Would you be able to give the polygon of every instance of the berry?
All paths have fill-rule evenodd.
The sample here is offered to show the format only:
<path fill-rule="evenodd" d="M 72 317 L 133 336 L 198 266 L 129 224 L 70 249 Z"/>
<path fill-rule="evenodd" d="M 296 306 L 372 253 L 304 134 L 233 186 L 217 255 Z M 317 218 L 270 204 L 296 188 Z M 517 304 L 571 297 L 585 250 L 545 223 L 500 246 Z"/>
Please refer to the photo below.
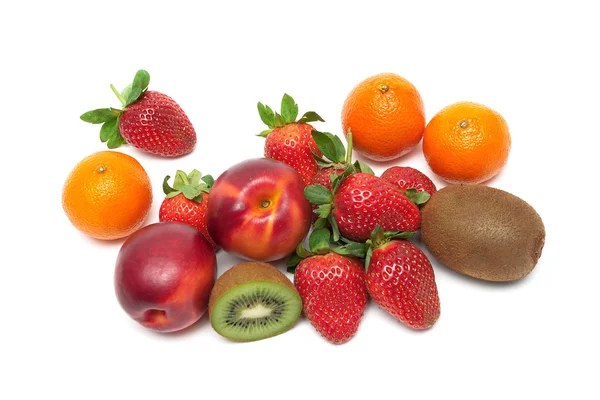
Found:
<path fill-rule="evenodd" d="M 180 156 L 191 152 L 196 144 L 196 133 L 189 119 L 182 109 L 171 97 L 156 91 L 147 91 L 150 78 L 149 74 L 143 69 L 136 73 L 133 83 L 120 93 L 111 85 L 112 90 L 122 103 L 123 109 L 107 108 L 93 110 L 85 113 L 80 117 L 83 121 L 95 124 L 102 123 L 100 138 L 102 142 L 106 142 L 108 148 L 113 149 L 127 143 L 141 150 L 158 155 L 169 157 Z"/>

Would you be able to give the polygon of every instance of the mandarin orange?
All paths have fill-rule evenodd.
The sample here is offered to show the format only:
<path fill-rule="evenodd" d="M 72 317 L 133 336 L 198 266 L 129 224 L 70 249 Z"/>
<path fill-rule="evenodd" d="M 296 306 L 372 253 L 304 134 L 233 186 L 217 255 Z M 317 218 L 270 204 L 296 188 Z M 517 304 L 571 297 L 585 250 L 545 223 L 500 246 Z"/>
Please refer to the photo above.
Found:
<path fill-rule="evenodd" d="M 450 183 L 462 183 L 475 184 L 484 182 L 497 175 L 507 162 L 511 144 L 511 139 L 507 123 L 499 113 L 481 104 L 470 102 L 458 102 L 443 109 L 433 117 L 426 127 L 423 139 L 423 151 L 426 159 L 432 171 Z"/>
<path fill-rule="evenodd" d="M 424 106 L 420 95 L 416 88 L 407 80 L 393 73 L 383 73 L 368 78 L 357 85 L 350 93 L 344 103 L 342 113 L 342 126 L 345 136 L 351 129 L 353 137 L 353 145 L 355 150 L 367 158 L 377 161 L 388 161 L 399 157 L 409 152 L 418 144 L 422 137 L 425 125 Z"/>
<path fill-rule="evenodd" d="M 144 223 L 148 215 L 152 201 L 152 191 L 150 179 L 144 169 L 137 160 L 126 154 L 114 151 L 101 151 L 87 157 L 77 164 L 68 177 L 63 189 L 62 200 L 63 209 L 71 222 L 76 228 L 85 234 L 97 239 L 110 240 L 126 237 L 141 227 Z"/>

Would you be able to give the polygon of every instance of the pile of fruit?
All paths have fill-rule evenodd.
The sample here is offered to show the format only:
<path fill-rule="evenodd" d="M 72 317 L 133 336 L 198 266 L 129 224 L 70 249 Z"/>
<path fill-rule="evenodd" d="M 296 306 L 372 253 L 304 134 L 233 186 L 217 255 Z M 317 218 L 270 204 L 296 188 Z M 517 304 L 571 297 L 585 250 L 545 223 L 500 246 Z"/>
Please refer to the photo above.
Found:
<path fill-rule="evenodd" d="M 434 325 L 440 315 L 440 304 L 433 265 L 414 240 L 415 233 L 440 264 L 472 278 L 500 282 L 519 280 L 533 270 L 540 256 L 546 235 L 541 218 L 529 204 L 512 194 L 481 184 L 498 174 L 507 161 L 511 143 L 508 125 L 498 113 L 480 104 L 464 102 L 445 107 L 426 124 L 422 100 L 414 85 L 399 76 L 387 73 L 368 78 L 352 89 L 344 104 L 341 121 L 346 144 L 336 135 L 316 130 L 311 124 L 324 120 L 316 112 L 306 112 L 299 118 L 299 108 L 291 96 L 284 94 L 279 112 L 258 102 L 259 117 L 269 128 L 258 135 L 265 138 L 264 157 L 240 161 L 217 177 L 181 171 L 163 181 L 165 197 L 160 208 L 159 222 L 144 226 L 153 198 L 149 177 L 135 158 L 116 151 L 100 151 L 82 160 L 69 175 L 63 190 L 63 208 L 72 224 L 83 233 L 99 240 L 126 238 L 117 256 L 114 282 L 117 299 L 127 314 L 145 327 L 162 332 L 178 331 L 192 325 L 208 310 L 213 330 L 234 341 L 251 341 L 272 337 L 292 328 L 302 313 L 325 339 L 333 343 L 346 343 L 357 331 L 369 299 L 411 329 L 427 329 Z M 141 150 L 169 158 L 191 153 L 196 143 L 196 131 L 180 106 L 168 96 L 148 89 L 150 78 L 147 71 L 139 70 L 130 86 L 120 92 L 110 85 L 124 108 L 101 108 L 82 114 L 81 120 L 101 125 L 100 138 L 111 150 L 127 143 Z M 451 184 L 438 190 L 429 177 L 409 166 L 391 166 L 378 177 L 366 163 L 353 160 L 353 150 L 373 161 L 392 161 L 413 150 L 422 138 L 424 156 L 432 171 Z M 216 279 L 217 251 L 224 251 L 243 259 Z M 285 259 L 294 281 L 269 262 Z"/>

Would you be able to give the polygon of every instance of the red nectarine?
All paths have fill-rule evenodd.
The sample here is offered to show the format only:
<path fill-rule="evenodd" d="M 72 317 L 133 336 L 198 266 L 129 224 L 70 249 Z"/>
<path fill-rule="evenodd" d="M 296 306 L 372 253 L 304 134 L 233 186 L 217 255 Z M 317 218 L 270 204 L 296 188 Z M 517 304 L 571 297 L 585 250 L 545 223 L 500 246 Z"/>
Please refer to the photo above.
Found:
<path fill-rule="evenodd" d="M 122 246 L 118 255 L 114 280 L 117 297 L 120 304 L 129 316 L 144 326 L 157 331 L 170 332 L 183 329 L 199 320 L 206 311 L 210 292 L 214 284 L 216 275 L 216 257 L 212 247 L 199 230 L 185 224 L 176 222 L 161 222 L 146 226 L 129 236 Z"/>
<path fill-rule="evenodd" d="M 219 246 L 226 251 L 243 258 L 258 261 L 272 261 L 283 258 L 294 251 L 297 246 L 307 235 L 311 222 L 311 206 L 304 194 L 304 183 L 301 176 L 293 169 L 284 163 L 270 159 L 261 158 L 246 160 L 231 167 L 216 180 L 211 191 L 207 212 L 207 223 L 209 234 Z"/>

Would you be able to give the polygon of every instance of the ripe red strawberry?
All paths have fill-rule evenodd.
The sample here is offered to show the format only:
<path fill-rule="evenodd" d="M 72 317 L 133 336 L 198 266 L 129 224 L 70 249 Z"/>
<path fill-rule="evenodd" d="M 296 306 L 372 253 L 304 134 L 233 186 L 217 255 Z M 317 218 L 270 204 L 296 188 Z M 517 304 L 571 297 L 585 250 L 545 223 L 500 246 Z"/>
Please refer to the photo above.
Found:
<path fill-rule="evenodd" d="M 398 187 L 403 192 L 407 195 L 407 191 L 414 189 L 415 193 L 426 192 L 431 196 L 438 190 L 432 180 L 424 174 L 418 170 L 410 167 L 393 166 L 384 171 L 381 178 Z M 408 192 L 408 197 L 410 198 L 411 192 Z"/>
<path fill-rule="evenodd" d="M 303 309 L 310 322 L 324 338 L 333 343 L 340 344 L 349 340 L 357 331 L 367 303 L 367 294 L 364 279 L 364 269 L 360 261 L 356 258 L 344 256 L 334 253 L 330 253 L 323 255 L 314 255 L 302 260 L 295 270 L 294 282 L 303 302 Z"/>
<path fill-rule="evenodd" d="M 387 231 L 415 231 L 419 229 L 421 224 L 421 217 L 419 208 L 398 189 L 394 186 L 378 177 L 365 173 L 353 173 L 352 168 L 348 168 L 333 184 L 333 191 L 329 191 L 323 187 L 316 185 L 309 186 L 305 190 L 305 195 L 312 203 L 322 205 L 316 210 L 322 220 L 327 218 L 334 231 L 334 240 L 337 240 L 336 230 L 345 237 L 354 241 L 363 242 L 367 240 L 377 225 L 381 226 Z M 315 226 L 322 227 L 318 220 Z"/>
<path fill-rule="evenodd" d="M 167 183 L 171 176 L 166 176 L 163 182 L 163 189 L 166 195 L 161 205 L 159 213 L 159 220 L 162 222 L 167 221 L 182 222 L 197 228 L 204 236 L 216 251 L 218 246 L 209 235 L 207 228 L 206 212 L 209 199 L 209 193 L 213 183 L 214 179 L 209 175 L 202 177 L 200 171 L 194 170 L 187 176 L 183 171 L 178 170 L 176 174 L 173 187 L 170 187 Z"/>
<path fill-rule="evenodd" d="M 408 240 L 392 240 L 384 237 L 383 230 L 379 227 L 374 231 L 372 239 L 367 244 L 371 246 L 372 254 L 365 262 L 367 267 L 366 278 L 366 285 L 369 294 L 378 305 L 397 319 L 416 329 L 427 329 L 435 323 L 440 314 L 440 303 L 433 269 L 430 262 L 422 251 Z"/>
<path fill-rule="evenodd" d="M 281 114 L 275 112 L 268 106 L 258 103 L 258 109 L 261 120 L 270 128 L 262 132 L 258 135 L 266 138 L 264 153 L 265 157 L 281 161 L 295 169 L 302 177 L 306 185 L 309 185 L 318 168 L 317 162 L 313 158 L 313 153 L 320 157 L 321 153 L 311 135 L 313 127 L 307 122 L 324 121 L 319 115 L 313 112 L 306 112 L 297 122 L 298 106 L 290 95 L 284 94 L 281 105 Z"/>
<path fill-rule="evenodd" d="M 122 103 L 123 109 L 107 108 L 93 110 L 85 113 L 80 117 L 83 121 L 95 124 L 103 123 L 100 133 L 100 140 L 107 143 L 108 148 L 112 149 L 127 143 L 141 150 L 166 157 L 180 156 L 191 152 L 196 143 L 196 133 L 190 121 L 182 109 L 173 99 L 166 95 L 155 91 L 147 91 L 150 78 L 149 74 L 144 70 L 139 70 L 136 75 L 132 84 L 120 93 L 111 85 L 112 90 Z"/>

